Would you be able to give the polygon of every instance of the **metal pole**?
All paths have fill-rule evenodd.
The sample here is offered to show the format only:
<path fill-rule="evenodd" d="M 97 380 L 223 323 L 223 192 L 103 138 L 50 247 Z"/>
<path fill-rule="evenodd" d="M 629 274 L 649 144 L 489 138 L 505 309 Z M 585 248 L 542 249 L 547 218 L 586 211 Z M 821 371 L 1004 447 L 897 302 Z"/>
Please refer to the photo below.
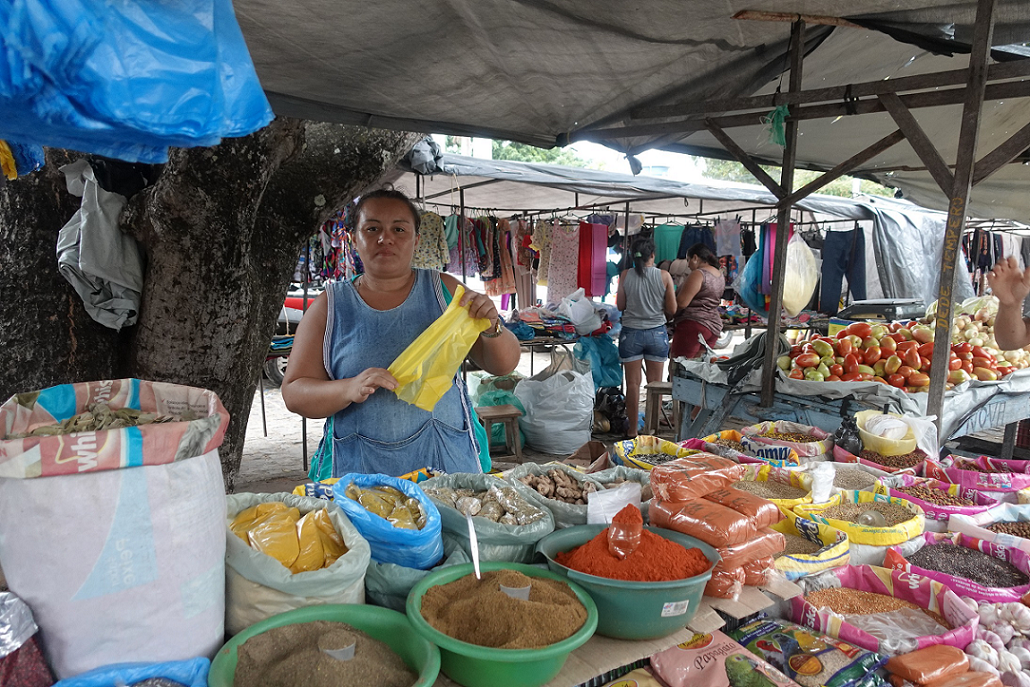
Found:
<path fill-rule="evenodd" d="M 776 372 L 775 357 L 778 347 L 777 343 L 780 335 L 780 318 L 783 296 L 787 247 L 792 205 L 787 204 L 780 207 L 778 212 L 776 246 L 772 278 L 773 286 L 770 302 L 766 340 L 765 357 L 763 365 L 761 403 L 762 407 L 771 407 L 774 400 Z M 780 185 L 788 195 L 792 192 L 798 132 L 798 121 L 790 117 L 785 124 L 785 145 Z M 801 91 L 804 36 L 805 24 L 801 19 L 793 23 L 791 41 L 790 92 Z"/>
<path fill-rule="evenodd" d="M 960 254 L 960 244 L 965 225 L 967 200 L 970 194 L 979 130 L 979 121 L 986 85 L 987 65 L 994 25 L 994 0 L 979 0 L 970 56 L 967 95 L 963 110 L 953 186 L 945 235 L 939 283 L 934 349 L 931 367 L 931 380 L 927 402 L 927 414 L 935 416 L 938 429 L 942 426 L 945 386 L 947 380 L 953 310 L 952 293 L 956 279 L 955 266 Z M 939 437 L 943 441 L 949 437 Z"/>
<path fill-rule="evenodd" d="M 303 286 L 302 317 L 306 312 L 308 301 L 308 290 L 310 275 L 310 270 L 311 248 L 309 239 L 307 249 L 307 254 L 305 262 L 305 270 Z M 306 417 L 302 416 L 302 436 L 303 468 L 307 473 L 308 467 L 307 435 L 306 428 Z"/>
<path fill-rule="evenodd" d="M 464 188 L 459 189 L 459 200 L 460 204 L 458 221 L 459 225 L 458 237 L 459 243 L 459 257 L 461 265 L 461 270 L 462 282 L 466 283 L 465 249 L 464 246 L 464 221 L 465 203 Z"/>

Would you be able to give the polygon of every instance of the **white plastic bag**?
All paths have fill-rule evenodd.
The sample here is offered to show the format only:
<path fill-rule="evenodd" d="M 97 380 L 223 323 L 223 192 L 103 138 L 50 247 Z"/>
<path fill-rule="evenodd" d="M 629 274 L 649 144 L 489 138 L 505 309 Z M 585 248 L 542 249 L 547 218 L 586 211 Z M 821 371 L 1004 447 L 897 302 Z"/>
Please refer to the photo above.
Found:
<path fill-rule="evenodd" d="M 242 493 L 227 496 L 227 515 L 223 527 L 226 544 L 226 611 L 225 615 L 226 633 L 233 635 L 272 615 L 307 606 L 326 604 L 364 604 L 364 578 L 371 556 L 370 547 L 337 504 L 317 498 L 283 493 L 271 494 Z M 296 507 L 302 515 L 323 508 L 328 508 L 330 519 L 349 550 L 328 568 L 294 574 L 275 559 L 252 548 L 229 529 L 228 524 L 242 511 L 257 504 L 279 500 L 289 507 Z"/>
<path fill-rule="evenodd" d="M 519 419 L 520 427 L 525 435 L 527 446 L 547 453 L 570 454 L 590 440 L 593 415 L 594 387 L 591 374 L 565 370 L 539 380 L 539 375 L 522 381 L 516 388 L 515 395 L 523 404 L 526 414 Z"/>
<path fill-rule="evenodd" d="M 792 317 L 798 315 L 810 302 L 819 278 L 819 268 L 811 250 L 801 237 L 800 232 L 795 232 L 788 243 L 787 250 L 783 299 L 783 308 Z"/>
<path fill-rule="evenodd" d="M 595 309 L 591 300 L 585 297 L 585 292 L 584 288 L 579 288 L 567 297 L 563 298 L 558 308 L 558 313 L 569 319 L 576 329 L 577 335 L 588 335 L 599 328 L 602 323 L 601 318 Z"/>
<path fill-rule="evenodd" d="M 31 606 L 51 667 L 61 679 L 113 663 L 170 661 L 213 655 L 224 641 L 225 494 L 217 449 L 203 455 L 164 464 L 32 479 L 0 479 L 0 557 L 10 589 Z"/>

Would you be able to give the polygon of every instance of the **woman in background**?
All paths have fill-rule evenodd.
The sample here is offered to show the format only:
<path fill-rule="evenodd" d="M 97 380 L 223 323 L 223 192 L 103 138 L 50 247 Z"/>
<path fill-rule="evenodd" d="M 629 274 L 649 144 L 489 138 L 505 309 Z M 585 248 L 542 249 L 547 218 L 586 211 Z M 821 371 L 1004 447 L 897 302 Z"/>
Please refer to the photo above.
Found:
<path fill-rule="evenodd" d="M 670 354 L 672 358 L 696 358 L 702 353 L 702 346 L 698 337 L 702 337 L 709 347 L 713 346 L 722 331 L 722 320 L 718 310 L 725 287 L 725 279 L 719 268 L 719 262 L 713 251 L 701 242 L 690 247 L 687 252 L 689 266 L 691 271 L 676 296 L 677 310 L 674 319 L 675 326 Z"/>
<path fill-rule="evenodd" d="M 669 355 L 669 342 L 665 322 L 676 310 L 676 297 L 671 274 L 654 266 L 655 244 L 649 237 L 639 237 L 633 241 L 630 254 L 634 268 L 621 272 L 616 300 L 617 306 L 622 313 L 622 328 L 619 340 L 619 356 L 624 368 L 626 380 L 626 405 L 629 424 L 627 437 L 637 436 L 642 365 L 646 367 L 647 382 L 661 381 L 664 365 Z"/>

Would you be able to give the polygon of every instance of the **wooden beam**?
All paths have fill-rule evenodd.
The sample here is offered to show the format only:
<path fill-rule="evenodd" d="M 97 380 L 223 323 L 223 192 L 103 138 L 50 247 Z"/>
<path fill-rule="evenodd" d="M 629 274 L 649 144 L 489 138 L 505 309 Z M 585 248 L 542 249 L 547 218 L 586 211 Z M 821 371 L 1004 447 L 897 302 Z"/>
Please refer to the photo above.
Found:
<path fill-rule="evenodd" d="M 956 276 L 955 266 L 961 254 L 960 244 L 965 224 L 968 198 L 971 192 L 981 112 L 986 95 L 987 64 L 994 27 L 994 0 L 978 0 L 969 64 L 969 78 L 966 98 L 963 107 L 953 188 L 950 198 L 948 220 L 946 227 L 939 280 L 935 336 L 936 345 L 933 352 L 927 408 L 927 416 L 936 416 L 938 431 L 942 425 L 945 386 L 947 381 L 951 331 L 954 307 L 952 295 Z M 949 437 L 938 437 L 942 441 Z"/>
<path fill-rule="evenodd" d="M 717 125 L 709 123 L 708 129 L 724 148 L 729 152 L 762 184 L 779 199 L 785 198 L 786 194 L 782 187 L 763 170 L 757 162 Z"/>
<path fill-rule="evenodd" d="M 822 15 L 816 15 L 748 10 L 742 10 L 733 15 L 732 18 L 738 20 L 772 21 L 779 22 L 792 22 L 800 20 L 808 24 L 855 28 L 864 28 L 859 25 L 842 18 Z"/>
<path fill-rule="evenodd" d="M 570 142 L 585 140 L 603 140 L 695 132 L 706 128 L 705 120 L 696 118 L 669 122 L 631 125 L 616 128 L 579 130 L 570 134 Z M 844 103 L 813 105 L 792 109 L 790 118 L 800 121 L 845 116 L 851 114 L 866 114 L 885 111 L 883 104 L 878 99 L 865 99 L 854 103 L 852 112 Z M 965 100 L 967 88 L 949 89 L 908 94 L 899 96 L 908 109 L 960 104 Z M 997 100 L 1030 96 L 1030 80 L 990 84 L 986 89 L 985 100 Z M 765 113 L 755 112 L 710 118 L 712 122 L 724 129 L 758 124 Z"/>
<path fill-rule="evenodd" d="M 916 153 L 926 166 L 931 175 L 946 196 L 951 193 L 954 183 L 954 178 L 947 165 L 936 148 L 912 114 L 896 94 L 886 93 L 878 97 L 906 137 Z"/>
<path fill-rule="evenodd" d="M 972 185 L 975 186 L 1015 159 L 1030 147 L 1030 122 L 976 163 L 973 173 Z"/>
<path fill-rule="evenodd" d="M 762 376 L 761 406 L 772 407 L 774 400 L 777 367 L 775 363 L 781 327 L 780 319 L 783 300 L 791 204 L 780 204 L 778 210 L 776 245 L 772 276 L 772 289 L 766 335 L 766 344 Z M 788 120 L 785 124 L 785 145 L 781 170 L 780 186 L 789 195 L 793 189 L 794 176 L 798 137 L 798 120 Z M 792 25 L 790 56 L 791 60 L 789 88 L 792 93 L 801 90 L 805 21 L 799 20 Z"/>
<path fill-rule="evenodd" d="M 897 93 L 941 88 L 946 86 L 965 85 L 968 74 L 965 68 L 931 73 L 802 91 L 796 94 L 788 92 L 746 97 L 718 99 L 668 105 L 643 107 L 631 110 L 630 119 L 657 119 L 692 115 L 713 116 L 729 112 L 752 110 L 767 111 L 781 104 L 810 104 L 824 102 L 839 102 L 849 96 L 855 98 L 868 97 L 890 92 Z M 988 81 L 990 82 L 1030 76 L 1030 59 L 992 64 L 988 68 Z"/>
<path fill-rule="evenodd" d="M 780 205 L 792 205 L 854 169 L 865 162 L 874 158 L 881 153 L 906 138 L 900 130 L 896 130 L 847 160 L 824 173 L 819 177 L 781 200 Z"/>

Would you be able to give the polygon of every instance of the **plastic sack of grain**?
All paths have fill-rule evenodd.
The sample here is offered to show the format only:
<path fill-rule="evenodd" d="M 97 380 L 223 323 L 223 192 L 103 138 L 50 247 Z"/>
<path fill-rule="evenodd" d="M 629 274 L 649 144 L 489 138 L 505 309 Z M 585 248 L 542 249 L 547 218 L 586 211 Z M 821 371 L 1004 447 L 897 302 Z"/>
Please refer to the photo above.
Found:
<path fill-rule="evenodd" d="M 712 492 L 731 486 L 745 474 L 745 467 L 725 458 L 705 453 L 700 453 L 684 458 L 678 458 L 655 468 L 651 471 L 651 485 L 654 496 L 658 499 L 669 501 L 682 502 L 700 498 Z"/>
<path fill-rule="evenodd" d="M 818 428 L 783 420 L 764 422 L 741 429 L 742 443 L 749 452 L 755 450 L 750 447 L 755 443 L 770 446 L 783 446 L 795 450 L 802 463 L 829 459 L 834 443 L 832 435 Z M 772 434 L 781 436 L 768 436 Z"/>
<path fill-rule="evenodd" d="M 886 657 L 790 622 L 761 617 L 726 634 L 757 656 L 762 658 L 804 687 L 879 687 L 884 681 L 875 671 L 887 661 Z"/>
<path fill-rule="evenodd" d="M 650 435 L 640 435 L 632 439 L 616 442 L 613 447 L 611 458 L 612 463 L 628 467 L 650 470 L 656 465 L 663 464 L 674 458 L 680 458 L 696 454 L 697 451 L 688 449 L 673 442 Z"/>
<path fill-rule="evenodd" d="M 741 478 L 742 481 L 753 482 L 767 482 L 771 484 L 778 484 L 793 488 L 800 495 L 779 497 L 770 495 L 763 497 L 782 508 L 792 509 L 798 505 L 812 502 L 812 477 L 804 472 L 773 467 L 766 465 L 747 465 Z M 745 489 L 738 484 L 735 488 Z"/>
<path fill-rule="evenodd" d="M 857 456 L 835 444 L 833 451 L 833 461 L 839 463 L 852 463 L 870 467 L 886 473 L 904 473 L 916 474 L 922 470 L 922 463 L 926 460 L 926 456 L 918 450 L 912 454 L 919 460 L 909 461 L 912 465 L 904 467 L 900 465 L 888 465 L 859 455 Z M 894 457 L 895 461 L 908 460 L 903 457 Z M 862 454 L 869 456 L 867 452 L 863 450 Z M 878 460 L 887 460 L 881 456 Z"/>
<path fill-rule="evenodd" d="M 433 501 L 440 511 L 443 540 L 452 540 L 471 556 L 471 548 L 466 511 L 472 515 L 481 561 L 531 562 L 538 541 L 555 529 L 554 520 L 550 510 L 537 506 L 517 493 L 510 484 L 495 476 L 484 474 L 457 473 L 450 475 L 442 475 L 421 483 L 420 487 Z M 458 489 L 485 494 L 488 501 L 469 497 L 468 505 L 459 502 L 463 497 L 457 494 Z M 498 520 L 505 513 L 512 514 L 513 519 L 521 520 L 522 524 L 502 522 Z"/>
<path fill-rule="evenodd" d="M 716 434 L 699 439 L 693 439 L 681 444 L 689 448 L 696 448 L 744 463 L 766 464 L 776 467 L 796 467 L 800 465 L 801 461 L 796 451 L 788 446 L 769 445 L 749 440 L 745 446 L 743 435 L 736 430 L 724 430 Z M 719 441 L 728 442 L 734 442 L 739 445 L 739 449 L 718 443 Z M 690 442 L 698 442 L 698 446 Z"/>
<path fill-rule="evenodd" d="M 926 519 L 925 530 L 941 532 L 946 531 L 949 518 L 954 515 L 976 515 L 998 505 L 998 501 L 974 490 L 947 483 L 928 477 L 918 477 L 906 474 L 886 478 L 874 489 L 875 493 L 885 494 L 903 499 L 914 503 L 922 508 Z M 942 503 L 928 499 L 935 497 L 941 501 L 952 501 L 956 503 Z M 915 493 L 908 493 L 903 489 L 916 489 Z M 969 501 L 972 505 L 962 503 L 962 501 Z"/>
<path fill-rule="evenodd" d="M 974 538 L 1012 548 L 1018 548 L 1030 554 L 1030 505 L 1001 504 L 989 510 L 968 516 L 962 515 L 953 516 L 948 522 L 949 531 L 962 533 Z M 1004 527 L 1009 532 L 995 532 L 988 528 L 993 526 L 997 528 Z"/>
<path fill-rule="evenodd" d="M 370 546 L 338 506 L 317 498 L 282 493 L 264 494 L 239 493 L 227 496 L 225 589 L 226 593 L 225 616 L 226 632 L 231 635 L 273 615 L 306 606 L 344 603 L 359 604 L 364 602 L 364 575 L 370 559 Z M 303 515 L 319 509 L 327 509 L 330 521 L 349 550 L 328 567 L 296 574 L 272 557 L 256 550 L 229 529 L 228 525 L 241 512 L 260 503 L 283 502 L 288 508 L 296 508 Z"/>
<path fill-rule="evenodd" d="M 848 565 L 829 572 L 839 583 L 839 589 L 874 593 L 907 602 L 942 617 L 951 629 L 940 624 L 937 620 L 917 609 L 880 610 L 872 607 L 876 600 L 850 601 L 854 605 L 862 607 L 863 613 L 840 614 L 825 606 L 817 607 L 817 596 L 847 594 L 832 588 L 791 598 L 791 616 L 794 621 L 868 650 L 891 656 L 906 653 L 937 644 L 944 644 L 963 648 L 973 640 L 980 617 L 945 585 L 933 580 L 901 571 L 866 565 L 856 566 Z"/>
<path fill-rule="evenodd" d="M 775 567 L 791 581 L 826 570 L 848 564 L 850 557 L 850 544 L 847 534 L 831 526 L 807 519 L 791 511 L 782 508 L 785 519 L 770 528 L 787 536 L 797 536 L 819 545 L 820 548 L 809 554 L 795 553 L 785 553 L 775 558 Z"/>
<path fill-rule="evenodd" d="M 852 548 L 856 545 L 889 546 L 906 542 L 923 533 L 924 529 L 923 511 L 920 507 L 908 501 L 889 496 L 861 491 L 848 491 L 835 495 L 829 502 L 817 504 L 801 504 L 794 507 L 794 512 L 803 517 L 829 525 L 847 534 Z M 824 514 L 829 509 L 850 504 L 873 504 L 876 503 L 894 504 L 911 514 L 911 517 L 895 525 L 883 527 L 869 526 L 846 520 L 837 519 Z"/>
<path fill-rule="evenodd" d="M 961 596 L 994 603 L 1017 602 L 1030 591 L 1030 554 L 1020 549 L 1006 547 L 994 542 L 987 542 L 959 533 L 940 533 L 926 532 L 919 539 L 922 545 L 914 550 L 903 552 L 893 547 L 886 552 L 885 566 L 930 578 L 948 586 Z M 1014 567 L 1015 571 L 1007 569 L 1007 576 L 1013 580 L 1021 577 L 1024 583 L 1012 586 L 990 586 L 983 584 L 992 573 L 988 571 L 977 571 L 977 574 L 986 576 L 978 582 L 965 576 L 955 575 L 928 569 L 911 562 L 912 555 L 929 546 L 957 546 L 973 550 Z"/>
<path fill-rule="evenodd" d="M 654 655 L 650 659 L 651 666 L 668 687 L 743 687 L 748 684 L 757 687 L 798 687 L 796 683 L 760 657 L 753 654 L 720 631 L 715 631 L 710 634 L 699 632 L 685 642 Z"/>
<path fill-rule="evenodd" d="M 963 489 L 970 489 L 981 492 L 1004 503 L 1016 503 L 1021 490 L 1030 488 L 1030 461 L 1008 460 L 982 456 L 974 460 L 961 458 L 949 459 L 949 462 L 941 462 L 929 459 L 922 465 L 922 474 L 944 482 L 957 485 Z"/>

